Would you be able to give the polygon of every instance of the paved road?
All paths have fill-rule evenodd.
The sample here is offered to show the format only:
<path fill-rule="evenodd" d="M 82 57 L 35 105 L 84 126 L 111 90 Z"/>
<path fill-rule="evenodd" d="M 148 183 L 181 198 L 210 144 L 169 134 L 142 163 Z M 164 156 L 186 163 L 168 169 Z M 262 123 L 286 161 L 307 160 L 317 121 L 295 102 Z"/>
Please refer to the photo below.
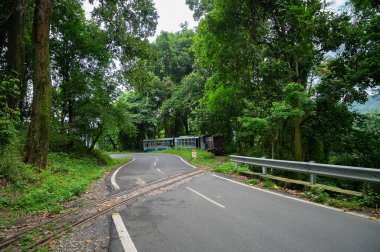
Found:
<path fill-rule="evenodd" d="M 121 190 L 130 189 L 139 185 L 163 178 L 180 173 L 194 171 L 194 168 L 185 163 L 178 157 L 173 155 L 167 154 L 114 154 L 110 156 L 113 158 L 121 158 L 130 157 L 135 159 L 134 161 L 128 164 L 122 169 L 118 172 L 115 179 L 117 184 L 120 186 Z"/>
<path fill-rule="evenodd" d="M 380 251 L 380 222 L 370 220 L 338 211 L 306 203 L 301 201 L 249 187 L 226 180 L 213 174 L 207 174 L 180 186 L 174 190 L 157 195 L 143 198 L 135 202 L 119 212 L 138 251 L 273 251 L 356 251 Z M 189 169 L 186 165 L 178 163 L 174 166 L 172 157 L 162 156 L 161 161 L 163 165 L 160 169 L 173 172 Z M 113 238 L 109 247 L 110 251 L 122 251 L 121 245 L 114 227 L 110 230 Z M 135 169 L 139 169 L 138 164 L 142 163 L 146 165 L 153 160 L 150 156 L 142 155 L 136 156 Z M 118 178 L 120 182 L 134 182 L 127 179 Z M 120 176 L 127 176 L 128 171 L 123 171 Z M 165 163 L 172 168 L 165 170 Z M 141 167 L 141 171 L 150 171 Z"/>

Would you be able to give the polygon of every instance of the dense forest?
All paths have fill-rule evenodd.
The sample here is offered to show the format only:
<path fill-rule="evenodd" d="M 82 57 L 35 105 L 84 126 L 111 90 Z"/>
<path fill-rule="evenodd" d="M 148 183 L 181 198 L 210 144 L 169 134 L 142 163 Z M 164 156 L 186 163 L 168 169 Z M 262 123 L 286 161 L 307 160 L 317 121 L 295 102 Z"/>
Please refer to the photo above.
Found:
<path fill-rule="evenodd" d="M 152 0 L 112 0 L 90 1 L 94 8 L 90 18 L 86 18 L 82 0 L 2 0 L 0 22 L 0 162 L 2 176 L 7 176 L 5 160 L 15 156 L 41 168 L 47 167 L 47 152 L 89 153 L 95 149 L 112 150 L 142 150 L 142 139 L 186 135 L 221 134 L 224 138 L 227 152 L 259 157 L 361 166 L 378 168 L 380 163 L 380 111 L 360 114 L 350 109 L 353 104 L 365 102 L 369 94 L 379 93 L 380 45 L 380 31 L 379 2 L 368 0 L 350 0 L 340 12 L 333 9 L 330 1 L 314 0 L 186 0 L 199 26 L 190 30 L 185 22 L 176 33 L 161 32 L 152 43 L 148 40 L 155 32 L 158 17 Z"/>

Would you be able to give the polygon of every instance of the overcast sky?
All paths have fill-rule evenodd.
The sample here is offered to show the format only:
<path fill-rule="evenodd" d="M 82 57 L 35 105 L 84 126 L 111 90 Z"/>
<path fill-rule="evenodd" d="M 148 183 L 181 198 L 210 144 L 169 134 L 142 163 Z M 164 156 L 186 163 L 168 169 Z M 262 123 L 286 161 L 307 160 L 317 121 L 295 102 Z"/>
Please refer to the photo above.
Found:
<path fill-rule="evenodd" d="M 158 25 L 156 33 L 158 35 L 162 31 L 176 32 L 180 30 L 180 24 L 187 21 L 190 29 L 197 25 L 192 16 L 192 12 L 186 4 L 186 0 L 154 0 L 155 5 L 159 16 Z"/>

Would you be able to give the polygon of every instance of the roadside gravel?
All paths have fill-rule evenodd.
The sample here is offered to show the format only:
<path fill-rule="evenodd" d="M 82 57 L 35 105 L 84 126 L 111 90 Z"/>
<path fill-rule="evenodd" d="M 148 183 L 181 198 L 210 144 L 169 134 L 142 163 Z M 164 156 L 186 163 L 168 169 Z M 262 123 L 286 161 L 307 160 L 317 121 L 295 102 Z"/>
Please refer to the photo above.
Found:
<path fill-rule="evenodd" d="M 53 241 L 49 245 L 49 251 L 60 251 L 64 252 L 79 251 L 83 252 L 88 251 L 94 251 L 98 252 L 103 251 L 108 251 L 109 237 L 109 233 L 111 222 L 110 216 L 102 216 L 77 230 L 64 236 L 58 240 Z M 110 174 L 110 172 L 103 176 L 103 178 L 94 183 L 90 188 L 83 196 L 72 201 L 65 206 L 69 208 L 74 207 L 78 207 L 82 205 L 86 202 L 86 204 L 103 199 L 110 193 L 107 184 L 107 178 Z"/>

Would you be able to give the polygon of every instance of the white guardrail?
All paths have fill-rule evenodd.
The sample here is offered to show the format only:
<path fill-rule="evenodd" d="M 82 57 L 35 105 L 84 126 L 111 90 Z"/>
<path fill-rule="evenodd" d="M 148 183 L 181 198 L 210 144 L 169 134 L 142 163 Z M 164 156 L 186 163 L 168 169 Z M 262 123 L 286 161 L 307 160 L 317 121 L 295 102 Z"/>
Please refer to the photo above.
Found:
<path fill-rule="evenodd" d="M 235 169 L 237 172 L 238 163 L 253 165 L 262 167 L 262 174 L 265 175 L 267 174 L 267 168 L 271 168 L 290 171 L 310 174 L 310 184 L 316 184 L 316 176 L 319 175 L 340 178 L 356 180 L 360 181 L 369 182 L 380 183 L 380 169 L 335 165 L 323 164 L 311 162 L 301 162 L 281 160 L 249 157 L 242 156 L 230 155 L 231 161 L 235 163 Z"/>

